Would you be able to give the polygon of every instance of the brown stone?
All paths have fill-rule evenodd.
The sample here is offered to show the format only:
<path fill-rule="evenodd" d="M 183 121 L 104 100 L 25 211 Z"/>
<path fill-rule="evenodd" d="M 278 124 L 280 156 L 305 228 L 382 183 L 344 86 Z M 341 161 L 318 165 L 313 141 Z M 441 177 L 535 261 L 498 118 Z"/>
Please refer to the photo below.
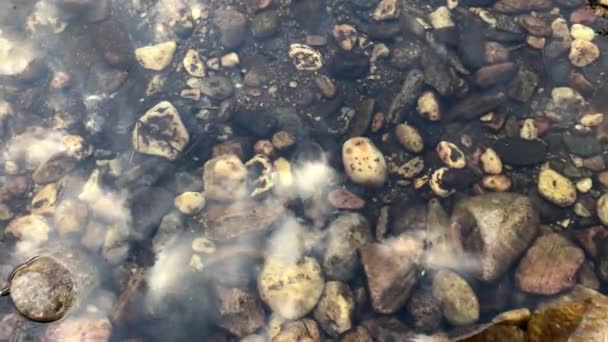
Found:
<path fill-rule="evenodd" d="M 361 247 L 359 251 L 366 276 L 372 306 L 377 313 L 390 314 L 399 310 L 405 303 L 409 297 L 410 292 L 416 281 L 418 269 L 417 265 L 422 252 L 422 243 L 411 237 L 402 235 L 390 243 L 372 243 Z"/>
<path fill-rule="evenodd" d="M 474 75 L 474 79 L 477 84 L 482 87 L 489 87 L 493 85 L 507 81 L 512 78 L 517 70 L 515 64 L 511 62 L 502 63 L 485 66 L 479 69 Z"/>
<path fill-rule="evenodd" d="M 594 226 L 586 229 L 576 231 L 575 237 L 588 255 L 593 258 L 597 257 L 598 251 L 597 241 L 604 238 L 608 237 L 608 231 L 605 227 L 601 226 Z"/>
<path fill-rule="evenodd" d="M 328 201 L 334 208 L 338 209 L 342 209 L 355 210 L 363 208 L 365 205 L 365 200 L 359 196 L 342 187 L 331 190 L 328 194 Z"/>
<path fill-rule="evenodd" d="M 238 203 L 227 206 L 209 206 L 205 219 L 207 226 L 207 233 L 209 238 L 213 240 L 228 240 L 248 235 L 265 232 L 270 226 L 274 222 L 281 216 L 285 208 L 279 203 L 270 201 L 263 203 L 251 201 L 247 202 Z"/>
<path fill-rule="evenodd" d="M 521 261 L 515 275 L 516 284 L 523 291 L 536 294 L 551 295 L 558 293 L 575 285 L 575 276 L 585 257 L 583 251 L 567 239 L 556 233 L 549 233 L 538 238 Z"/>
<path fill-rule="evenodd" d="M 528 14 L 524 14 L 526 15 L 521 15 L 518 19 L 518 23 L 530 34 L 534 36 L 541 37 L 545 37 L 549 36 L 552 32 L 550 25 L 544 20 L 535 16 Z"/>
<path fill-rule="evenodd" d="M 493 64 L 502 63 L 508 61 L 509 57 L 509 50 L 503 45 L 497 42 L 490 41 L 485 43 L 484 48 L 484 59 L 487 64 Z"/>
<path fill-rule="evenodd" d="M 265 315 L 262 305 L 256 294 L 246 292 L 237 288 L 225 288 L 217 285 L 215 290 L 216 296 L 216 305 L 218 310 L 219 316 L 217 321 L 217 325 L 227 330 L 231 333 L 241 338 L 251 334 L 258 330 L 260 327 L 264 325 Z"/>
<path fill-rule="evenodd" d="M 528 12 L 536 10 L 545 10 L 550 9 L 553 5 L 550 0 L 500 0 L 495 3 L 494 8 L 497 11 L 503 13 L 513 13 Z"/>
<path fill-rule="evenodd" d="M 608 171 L 603 171 L 598 174 L 597 177 L 598 180 L 603 187 L 608 188 Z"/>
<path fill-rule="evenodd" d="M 583 162 L 583 166 L 588 169 L 592 171 L 597 172 L 604 170 L 606 167 L 605 162 L 602 156 L 601 155 L 597 155 L 592 157 L 584 159 Z"/>
<path fill-rule="evenodd" d="M 574 24 L 578 24 L 589 25 L 594 23 L 597 18 L 595 14 L 592 9 L 585 6 L 575 10 L 571 13 L 570 17 L 570 21 Z"/>

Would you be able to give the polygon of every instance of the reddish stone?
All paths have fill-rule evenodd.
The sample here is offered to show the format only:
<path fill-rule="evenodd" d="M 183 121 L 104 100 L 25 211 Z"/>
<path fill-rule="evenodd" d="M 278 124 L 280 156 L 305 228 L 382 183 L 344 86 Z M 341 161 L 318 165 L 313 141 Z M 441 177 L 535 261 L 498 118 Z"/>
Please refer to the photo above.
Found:
<path fill-rule="evenodd" d="M 345 209 L 354 210 L 363 208 L 365 205 L 365 200 L 342 187 L 331 190 L 328 194 L 328 200 L 333 207 L 339 209 Z"/>
<path fill-rule="evenodd" d="M 579 23 L 577 24 L 589 25 L 595 22 L 595 21 L 597 17 L 594 13 L 593 10 L 587 7 L 582 7 L 572 12 L 570 16 L 570 21 L 574 24 Z"/>
<path fill-rule="evenodd" d="M 596 226 L 588 228 L 576 232 L 575 236 L 577 240 L 589 256 L 593 258 L 597 257 L 597 251 L 598 253 L 597 245 L 597 241 L 608 236 L 608 230 L 602 226 Z"/>
<path fill-rule="evenodd" d="M 479 69 L 474 75 L 474 79 L 477 84 L 482 87 L 488 87 L 508 80 L 512 78 L 517 70 L 515 64 L 510 62 L 506 62 L 497 64 L 485 66 Z"/>

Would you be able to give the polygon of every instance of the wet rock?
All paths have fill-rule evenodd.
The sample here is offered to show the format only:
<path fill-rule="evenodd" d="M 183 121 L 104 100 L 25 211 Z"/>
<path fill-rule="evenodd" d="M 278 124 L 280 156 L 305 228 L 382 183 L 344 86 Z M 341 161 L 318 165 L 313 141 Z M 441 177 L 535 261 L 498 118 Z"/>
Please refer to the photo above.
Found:
<path fill-rule="evenodd" d="M 237 288 L 225 288 L 217 285 L 215 290 L 216 298 L 216 306 L 218 311 L 219 317 L 216 321 L 217 325 L 225 329 L 238 337 L 242 338 L 253 333 L 263 326 L 265 316 L 262 304 L 256 295 Z"/>
<path fill-rule="evenodd" d="M 482 184 L 485 189 L 492 191 L 501 192 L 505 192 L 511 189 L 512 183 L 511 178 L 505 175 L 490 175 L 482 177 Z"/>
<path fill-rule="evenodd" d="M 420 59 L 423 69 L 425 83 L 433 87 L 441 96 L 449 96 L 454 90 L 454 79 L 448 65 L 443 59 L 433 52 L 427 49 L 423 51 L 424 58 Z"/>
<path fill-rule="evenodd" d="M 536 126 L 535 121 L 534 119 L 529 118 L 524 120 L 523 120 L 519 135 L 521 139 L 527 140 L 528 141 L 532 141 L 537 139 L 539 134 L 538 129 Z"/>
<path fill-rule="evenodd" d="M 216 100 L 224 100 L 233 95 L 234 90 L 234 86 L 229 78 L 221 76 L 210 76 L 199 80 L 198 85 L 201 94 L 208 96 Z"/>
<path fill-rule="evenodd" d="M 51 231 L 51 228 L 43 216 L 32 214 L 31 215 L 21 216 L 13 219 L 6 227 L 5 232 L 13 235 L 19 240 L 38 244 L 46 242 Z"/>
<path fill-rule="evenodd" d="M 418 98 L 417 105 L 418 113 L 423 117 L 431 121 L 440 121 L 442 116 L 442 112 L 439 100 L 434 92 L 430 91 L 426 91 Z"/>
<path fill-rule="evenodd" d="M 475 267 L 474 275 L 479 279 L 488 282 L 494 281 L 503 274 L 528 246 L 537 234 L 539 219 L 539 213 L 529 198 L 521 195 L 510 193 L 491 193 L 473 197 L 459 201 L 454 208 L 451 219 L 452 230 L 460 239 L 464 253 L 475 256 L 480 264 Z"/>
<path fill-rule="evenodd" d="M 50 342 L 70 341 L 105 342 L 109 341 L 112 333 L 112 325 L 109 319 L 100 315 L 94 314 L 87 314 L 77 317 L 71 317 L 65 320 L 48 325 L 44 336 L 44 340 Z"/>
<path fill-rule="evenodd" d="M 604 194 L 598 199 L 597 204 L 597 213 L 598 217 L 603 224 L 608 226 L 608 194 Z"/>
<path fill-rule="evenodd" d="M 258 290 L 263 301 L 277 314 L 287 319 L 293 320 L 301 318 L 311 312 L 318 302 L 323 292 L 324 284 L 324 280 L 320 265 L 312 258 L 306 257 L 299 261 L 294 261 L 286 260 L 281 257 L 271 255 L 267 257 L 258 277 Z"/>
<path fill-rule="evenodd" d="M 77 200 L 71 199 L 65 199 L 57 207 L 54 214 L 54 225 L 57 232 L 61 235 L 63 235 L 80 232 L 86 225 L 89 215 L 89 211 L 86 204 Z"/>
<path fill-rule="evenodd" d="M 539 83 L 539 78 L 537 74 L 530 68 L 524 65 L 518 69 L 517 74 L 516 74 L 507 91 L 509 98 L 510 98 L 523 103 L 527 103 L 530 99 L 534 93 Z"/>
<path fill-rule="evenodd" d="M 418 263 L 422 253 L 422 243 L 414 238 L 402 235 L 389 243 L 384 244 L 376 243 L 367 244 L 359 249 L 360 255 L 367 281 L 368 288 L 372 306 L 377 313 L 390 314 L 396 312 L 404 306 L 417 279 Z"/>
<path fill-rule="evenodd" d="M 346 24 L 339 25 L 335 25 L 332 34 L 337 44 L 343 49 L 347 51 L 352 50 L 357 42 L 358 34 L 356 30 L 353 26 Z"/>
<path fill-rule="evenodd" d="M 272 0 L 245 0 L 245 4 L 248 10 L 252 12 L 253 12 L 267 8 L 272 2 Z"/>
<path fill-rule="evenodd" d="M 499 12 L 504 13 L 511 13 L 528 12 L 538 10 L 547 10 L 551 8 L 552 4 L 550 0 L 498 0 L 494 5 L 494 9 Z"/>
<path fill-rule="evenodd" d="M 552 32 L 550 25 L 544 20 L 538 17 L 529 14 L 525 14 L 518 17 L 518 22 L 529 34 L 534 36 L 541 37 L 549 36 Z"/>
<path fill-rule="evenodd" d="M 372 141 L 367 138 L 361 137 L 356 137 L 348 140 L 343 144 L 342 151 L 342 157 L 344 168 L 350 180 L 355 183 L 366 186 L 377 187 L 383 186 L 388 177 L 388 168 L 382 152 L 376 147 Z"/>
<path fill-rule="evenodd" d="M 184 192 L 175 198 L 174 205 L 177 210 L 183 214 L 188 215 L 192 215 L 197 213 L 201 211 L 204 207 L 206 202 L 204 194 L 200 192 Z"/>
<path fill-rule="evenodd" d="M 346 188 L 341 187 L 331 190 L 328 194 L 328 201 L 334 208 L 338 209 L 357 210 L 363 208 L 365 205 L 365 200 L 357 195 L 347 190 Z"/>
<path fill-rule="evenodd" d="M 260 138 L 269 137 L 272 132 L 277 126 L 279 123 L 279 119 L 275 113 L 269 112 L 238 112 L 233 114 L 232 118 L 233 122 L 250 132 L 255 136 Z"/>
<path fill-rule="evenodd" d="M 160 71 L 164 69 L 171 64 L 177 45 L 175 41 L 170 41 L 162 43 L 139 48 L 135 50 L 135 56 L 139 64 L 144 68 L 149 70 Z"/>
<path fill-rule="evenodd" d="M 502 169 L 503 167 L 502 162 L 500 158 L 496 152 L 492 149 L 488 147 L 481 156 L 480 160 L 482 164 L 483 169 L 484 173 L 497 175 L 502 173 Z"/>
<path fill-rule="evenodd" d="M 443 315 L 450 324 L 457 326 L 462 326 L 471 324 L 476 322 L 479 318 L 480 311 L 479 304 L 477 297 L 468 283 L 457 274 L 449 270 L 441 270 L 435 276 L 433 280 L 432 289 L 433 296 L 439 301 L 442 309 Z"/>
<path fill-rule="evenodd" d="M 481 87 L 488 87 L 509 81 L 515 74 L 517 70 L 515 65 L 516 64 L 509 62 L 481 67 L 473 76 L 476 83 Z"/>
<path fill-rule="evenodd" d="M 390 63 L 395 67 L 401 69 L 405 69 L 410 68 L 413 64 L 417 62 L 421 55 L 421 51 L 420 44 L 415 41 L 407 41 L 403 42 L 399 42 L 394 45 L 391 50 L 391 54 Z"/>
<path fill-rule="evenodd" d="M 519 138 L 505 138 L 496 142 L 493 148 L 500 157 L 504 163 L 516 166 L 527 166 L 541 163 L 546 159 L 547 147 L 539 140 L 529 141 Z"/>
<path fill-rule="evenodd" d="M 303 320 L 292 322 L 287 323 L 281 327 L 280 332 L 276 336 L 272 338 L 271 342 L 284 342 L 301 341 L 320 342 L 322 341 L 321 334 L 317 324 L 314 320 L 308 319 L 303 319 Z"/>
<path fill-rule="evenodd" d="M 556 233 L 549 233 L 538 238 L 526 253 L 519 265 L 515 277 L 517 286 L 523 291 L 536 294 L 552 295 L 572 287 L 575 283 L 575 275 L 585 258 L 583 251 L 567 239 Z"/>
<path fill-rule="evenodd" d="M 501 44 L 497 42 L 486 42 L 484 46 L 484 59 L 487 64 L 494 64 L 506 62 L 509 60 L 509 50 Z"/>
<path fill-rule="evenodd" d="M 571 35 L 574 40 L 580 39 L 582 40 L 591 41 L 595 38 L 596 32 L 591 28 L 587 26 L 579 24 L 573 24 L 570 30 Z"/>
<path fill-rule="evenodd" d="M 441 303 L 433 296 L 431 291 L 416 289 L 413 292 L 407 304 L 406 309 L 407 314 L 412 325 L 415 330 L 424 333 L 429 333 L 434 332 L 438 328 L 442 318 L 442 312 Z"/>
<path fill-rule="evenodd" d="M 328 77 L 324 75 L 320 75 L 320 76 L 315 77 L 315 83 L 323 95 L 325 97 L 329 99 L 334 98 L 336 94 L 337 90 L 335 85 L 333 81 Z"/>
<path fill-rule="evenodd" d="M 226 206 L 209 206 L 206 210 L 205 220 L 207 227 L 207 235 L 209 239 L 216 241 L 224 241 L 258 235 L 267 232 L 273 223 L 281 217 L 285 210 L 281 204 L 270 201 L 262 203 L 254 201 L 245 201 Z"/>
<path fill-rule="evenodd" d="M 373 338 L 374 341 L 384 342 L 397 341 L 410 341 L 416 337 L 409 327 L 404 324 L 394 317 L 381 317 L 369 319 L 362 322 L 362 326 L 366 329 Z"/>
<path fill-rule="evenodd" d="M 147 111 L 137 122 L 132 134 L 132 146 L 137 152 L 166 158 L 170 160 L 175 160 L 183 150 L 189 141 L 189 134 L 184 125 L 175 107 L 169 101 L 162 101 Z"/>
<path fill-rule="evenodd" d="M 550 202 L 561 207 L 567 207 L 571 205 L 576 201 L 577 193 L 575 185 L 567 178 L 555 171 L 549 168 L 545 168 L 538 174 L 538 191 L 541 196 Z"/>
<path fill-rule="evenodd" d="M 103 57 L 107 63 L 113 66 L 124 66 L 131 60 L 132 52 L 131 43 L 126 30 L 121 23 L 113 19 L 108 19 L 94 26 L 94 39 L 97 47 Z"/>
<path fill-rule="evenodd" d="M 343 335 L 340 340 L 340 342 L 372 342 L 373 340 L 368 331 L 364 328 L 359 326 Z"/>
<path fill-rule="evenodd" d="M 327 229 L 328 233 L 327 246 L 323 259 L 323 269 L 327 278 L 346 282 L 353 278 L 360 267 L 360 262 L 357 253 L 357 249 L 372 241 L 372 236 L 370 226 L 367 220 L 362 215 L 355 213 L 344 213 L 339 216 L 330 223 Z"/>
<path fill-rule="evenodd" d="M 380 21 L 384 20 L 395 19 L 399 17 L 400 11 L 399 4 L 397 0 L 381 0 L 374 11 L 373 16 L 374 20 Z"/>
<path fill-rule="evenodd" d="M 505 102 L 507 98 L 505 92 L 501 90 L 491 90 L 484 93 L 472 93 L 465 98 L 455 103 L 446 113 L 445 117 L 449 120 L 470 120 L 487 113 L 491 111 Z"/>
<path fill-rule="evenodd" d="M 58 320 L 62 318 L 72 306 L 75 301 L 76 294 L 75 289 L 76 285 L 73 281 L 72 275 L 68 269 L 57 261 L 50 257 L 43 256 L 35 258 L 28 262 L 16 268 L 11 277 L 10 293 L 12 301 L 19 313 L 31 320 L 41 322 L 50 322 Z"/>
<path fill-rule="evenodd" d="M 215 17 L 213 18 L 213 22 L 218 28 L 220 35 L 220 41 L 225 48 L 234 49 L 241 45 L 246 36 L 247 20 L 244 14 L 232 9 L 220 9 L 215 12 Z"/>
<path fill-rule="evenodd" d="M 326 282 L 324 291 L 314 311 L 314 317 L 324 331 L 332 337 L 336 337 L 351 329 L 354 317 L 355 304 L 352 292 L 346 284 L 334 281 Z"/>
<path fill-rule="evenodd" d="M 591 157 L 599 154 L 602 152 L 602 148 L 599 142 L 593 137 L 589 136 L 567 135 L 563 135 L 563 141 L 569 152 L 577 155 L 583 157 Z"/>
<path fill-rule="evenodd" d="M 367 76 L 369 69 L 369 57 L 364 54 L 357 52 L 350 52 L 339 50 L 332 57 L 328 65 L 329 72 L 334 77 L 338 79 L 348 80 L 361 78 Z"/>
<path fill-rule="evenodd" d="M 189 75 L 193 77 L 197 77 L 201 78 L 205 76 L 205 66 L 199 55 L 198 51 L 193 49 L 189 49 L 186 53 L 183 60 L 183 64 L 184 68 Z"/>
<path fill-rule="evenodd" d="M 53 155 L 47 160 L 40 164 L 36 169 L 32 175 L 32 179 L 36 184 L 43 185 L 55 182 L 62 178 L 66 174 L 76 167 L 78 161 L 73 157 L 66 154 L 68 153 L 58 153 Z"/>
<path fill-rule="evenodd" d="M 317 71 L 323 67 L 323 59 L 321 53 L 315 49 L 310 46 L 302 44 L 292 44 L 291 43 L 288 54 L 297 70 L 312 71 Z"/>
<path fill-rule="evenodd" d="M 255 38 L 263 39 L 268 38 L 273 36 L 277 33 L 279 26 L 279 18 L 275 10 L 269 10 L 268 11 L 264 11 L 254 15 L 251 19 L 251 29 L 252 33 Z"/>
<path fill-rule="evenodd" d="M 416 153 L 420 153 L 424 148 L 424 142 L 422 137 L 416 128 L 406 123 L 397 125 L 395 132 L 396 137 L 399 142 L 404 148 L 410 152 Z"/>
<path fill-rule="evenodd" d="M 393 99 L 387 112 L 387 121 L 396 124 L 402 122 L 405 112 L 416 100 L 422 90 L 424 83 L 424 75 L 419 69 L 412 69 L 407 75 L 398 94 Z"/>
<path fill-rule="evenodd" d="M 247 170 L 242 162 L 236 155 L 229 154 L 217 157 L 209 160 L 204 164 L 203 171 L 203 184 L 206 196 L 213 200 L 228 201 L 232 201 L 241 199 L 246 196 L 247 192 L 246 184 L 247 174 Z"/>
<path fill-rule="evenodd" d="M 594 62 L 598 59 L 600 55 L 600 51 L 597 45 L 589 41 L 580 39 L 576 39 L 572 42 L 570 50 L 569 58 L 571 62 L 574 66 L 580 67 L 584 67 Z"/>
<path fill-rule="evenodd" d="M 464 154 L 458 146 L 450 142 L 444 141 L 440 141 L 437 145 L 436 149 L 439 159 L 446 165 L 451 168 L 458 169 L 464 168 L 466 165 L 466 159 Z"/>

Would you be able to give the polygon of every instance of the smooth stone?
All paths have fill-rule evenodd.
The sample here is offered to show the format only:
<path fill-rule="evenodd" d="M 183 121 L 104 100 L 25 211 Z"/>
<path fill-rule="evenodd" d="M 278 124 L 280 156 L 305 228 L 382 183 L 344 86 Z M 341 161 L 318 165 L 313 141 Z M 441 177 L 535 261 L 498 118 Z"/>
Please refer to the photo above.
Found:
<path fill-rule="evenodd" d="M 516 166 L 526 166 L 538 164 L 546 160 L 547 148 L 542 142 L 537 140 L 533 141 L 530 141 L 519 138 L 505 138 L 500 140 L 499 140 L 494 144 L 493 148 L 504 163 Z"/>

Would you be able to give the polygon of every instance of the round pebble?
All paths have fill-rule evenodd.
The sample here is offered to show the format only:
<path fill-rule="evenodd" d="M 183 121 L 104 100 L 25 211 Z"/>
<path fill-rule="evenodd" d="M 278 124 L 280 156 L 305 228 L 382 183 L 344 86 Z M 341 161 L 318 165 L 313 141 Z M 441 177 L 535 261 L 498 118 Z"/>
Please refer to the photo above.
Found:
<path fill-rule="evenodd" d="M 553 204 L 563 207 L 568 207 L 576 202 L 577 194 L 575 185 L 567 178 L 555 171 L 549 168 L 545 168 L 539 173 L 538 180 L 538 190 L 541 196 Z"/>

